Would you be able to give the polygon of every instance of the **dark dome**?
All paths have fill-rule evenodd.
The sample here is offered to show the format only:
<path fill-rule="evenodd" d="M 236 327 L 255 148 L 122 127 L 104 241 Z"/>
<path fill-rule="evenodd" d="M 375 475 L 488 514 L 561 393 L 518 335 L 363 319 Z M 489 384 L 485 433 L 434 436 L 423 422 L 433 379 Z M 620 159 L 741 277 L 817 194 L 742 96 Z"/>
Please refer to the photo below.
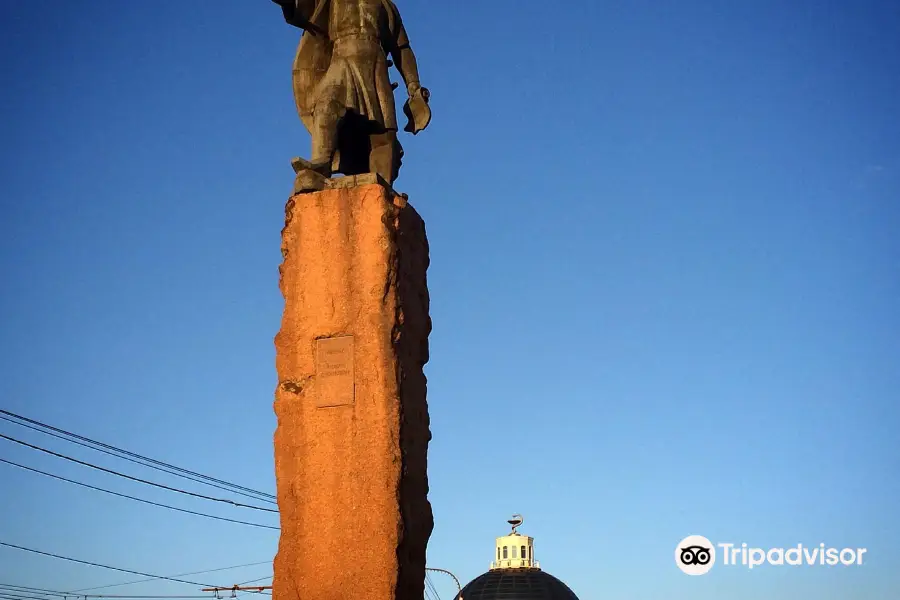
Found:
<path fill-rule="evenodd" d="M 474 579 L 463 588 L 461 594 L 463 600 L 578 600 L 577 596 L 563 582 L 549 574 L 538 569 L 524 568 L 511 568 L 491 570 Z"/>

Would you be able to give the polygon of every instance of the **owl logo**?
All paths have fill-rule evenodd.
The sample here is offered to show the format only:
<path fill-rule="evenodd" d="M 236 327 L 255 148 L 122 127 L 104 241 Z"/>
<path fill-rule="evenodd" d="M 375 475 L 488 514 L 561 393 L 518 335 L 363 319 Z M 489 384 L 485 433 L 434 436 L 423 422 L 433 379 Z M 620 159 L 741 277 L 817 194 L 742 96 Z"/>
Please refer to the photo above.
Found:
<path fill-rule="evenodd" d="M 699 546 L 692 546 L 690 547 L 682 548 L 680 558 L 682 564 L 689 565 L 705 565 L 709 563 L 711 557 L 710 552 L 710 548 Z"/>
<path fill-rule="evenodd" d="M 674 555 L 676 566 L 684 573 L 690 575 L 704 575 L 714 566 L 716 557 L 714 544 L 704 536 L 692 535 L 681 541 L 676 547 Z"/>

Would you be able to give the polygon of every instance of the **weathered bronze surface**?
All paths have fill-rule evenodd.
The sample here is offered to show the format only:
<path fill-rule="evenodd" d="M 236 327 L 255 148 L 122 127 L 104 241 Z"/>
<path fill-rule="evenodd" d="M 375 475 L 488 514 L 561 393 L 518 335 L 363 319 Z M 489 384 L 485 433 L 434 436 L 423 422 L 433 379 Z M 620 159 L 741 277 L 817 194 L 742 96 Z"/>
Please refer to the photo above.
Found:
<path fill-rule="evenodd" d="M 297 157 L 292 161 L 297 177 L 295 192 L 321 190 L 334 172 L 350 175 L 377 173 L 390 184 L 397 180 L 403 152 L 397 137 L 398 127 L 393 92 L 397 85 L 390 82 L 388 67 L 395 65 L 404 80 L 409 98 L 403 108 L 408 120 L 405 130 L 414 134 L 426 128 L 430 122 L 429 91 L 420 84 L 417 63 L 399 12 L 393 0 L 272 0 L 281 6 L 286 21 L 292 25 L 304 29 L 293 66 L 294 97 L 300 117 L 312 136 L 312 155 L 309 161 Z"/>
<path fill-rule="evenodd" d="M 316 351 L 316 385 L 317 391 L 316 406 L 322 408 L 352 405 L 354 401 L 354 338 L 350 336 L 318 339 Z"/>

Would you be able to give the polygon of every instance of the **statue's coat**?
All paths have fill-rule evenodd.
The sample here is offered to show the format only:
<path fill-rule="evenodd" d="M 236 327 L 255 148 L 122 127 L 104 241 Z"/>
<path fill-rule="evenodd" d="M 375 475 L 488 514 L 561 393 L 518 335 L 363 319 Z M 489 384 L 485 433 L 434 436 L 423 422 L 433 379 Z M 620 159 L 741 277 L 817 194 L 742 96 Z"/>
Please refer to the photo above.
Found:
<path fill-rule="evenodd" d="M 302 5 L 295 9 L 295 22 L 304 28 L 293 65 L 293 86 L 295 101 L 301 120 L 308 129 L 312 129 L 312 120 L 316 102 L 320 100 L 327 87 L 336 85 L 342 88 L 338 94 L 345 106 L 391 130 L 397 130 L 393 93 L 387 71 L 386 56 L 379 57 L 375 64 L 367 65 L 373 72 L 367 73 L 360 70 L 360 65 L 350 60 L 335 60 L 335 44 L 330 37 L 329 24 L 331 0 L 318 0 L 308 16 L 296 13 L 302 11 Z M 391 0 L 382 0 L 387 19 L 387 39 L 381 40 L 385 55 L 409 42 L 397 8 Z"/>

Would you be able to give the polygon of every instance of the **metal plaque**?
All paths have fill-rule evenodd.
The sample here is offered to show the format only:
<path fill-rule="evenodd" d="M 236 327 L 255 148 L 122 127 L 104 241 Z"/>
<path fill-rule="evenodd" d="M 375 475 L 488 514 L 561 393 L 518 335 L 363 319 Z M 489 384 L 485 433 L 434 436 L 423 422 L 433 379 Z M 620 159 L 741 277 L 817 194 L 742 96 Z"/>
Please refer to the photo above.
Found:
<path fill-rule="evenodd" d="M 321 408 L 354 405 L 354 339 L 351 335 L 333 338 L 318 339 L 316 351 L 316 407 Z"/>

